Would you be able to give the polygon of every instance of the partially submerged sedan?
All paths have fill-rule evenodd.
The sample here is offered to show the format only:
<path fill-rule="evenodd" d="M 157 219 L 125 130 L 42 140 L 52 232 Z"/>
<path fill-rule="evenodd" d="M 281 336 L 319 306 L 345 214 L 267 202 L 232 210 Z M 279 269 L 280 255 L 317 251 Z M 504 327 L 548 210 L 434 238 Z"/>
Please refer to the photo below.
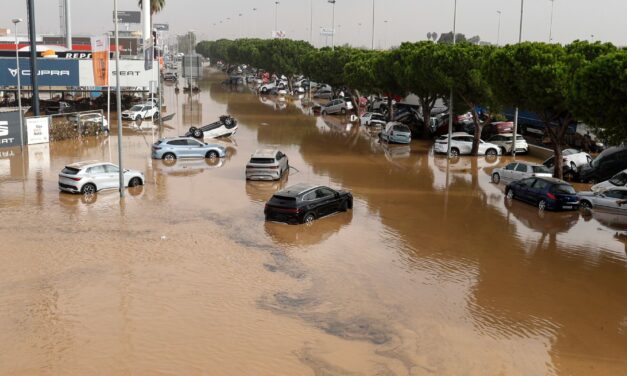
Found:
<path fill-rule="evenodd" d="M 535 205 L 541 210 L 577 210 L 580 204 L 579 199 L 574 188 L 565 181 L 553 178 L 533 177 L 522 180 L 515 181 L 507 185 L 505 191 L 508 200 L 517 199 Z"/>
<path fill-rule="evenodd" d="M 306 184 L 301 183 L 290 187 L 273 195 L 271 199 L 266 203 L 264 212 L 266 221 L 271 221 L 284 222 L 289 224 L 310 223 L 319 218 L 339 212 L 344 212 L 353 208 L 353 198 L 352 194 L 346 191 L 332 189 L 328 187 Z"/>

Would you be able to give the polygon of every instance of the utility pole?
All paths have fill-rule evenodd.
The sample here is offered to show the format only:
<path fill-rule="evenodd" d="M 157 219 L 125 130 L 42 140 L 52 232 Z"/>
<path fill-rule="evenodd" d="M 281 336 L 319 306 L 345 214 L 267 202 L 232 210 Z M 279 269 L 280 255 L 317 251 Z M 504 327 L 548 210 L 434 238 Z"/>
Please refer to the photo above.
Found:
<path fill-rule="evenodd" d="M 372 26 L 371 45 L 371 49 L 374 50 L 375 40 L 375 0 L 373 0 L 372 3 Z"/>
<path fill-rule="evenodd" d="M 500 46 L 500 38 L 501 22 L 501 18 L 502 12 L 499 10 L 497 10 L 498 18 L 498 22 L 497 37 L 497 41 L 496 45 L 499 46 Z"/>
<path fill-rule="evenodd" d="M 70 8 L 71 4 L 71 0 L 64 0 L 65 2 L 64 10 L 65 14 L 65 20 L 66 42 L 66 47 L 70 50 L 72 50 L 73 46 L 72 39 L 71 18 L 71 12 Z"/>
<path fill-rule="evenodd" d="M 35 11 L 34 0 L 27 0 L 29 29 L 30 51 L 30 70 L 31 74 L 32 96 L 32 106 L 35 117 L 40 115 L 40 108 L 39 97 L 37 59 L 36 39 L 37 37 L 35 25 Z"/>
<path fill-rule="evenodd" d="M 552 43 L 552 30 L 553 22 L 554 8 L 554 4 L 555 0 L 549 0 L 551 3 L 551 11 L 550 22 L 549 39 L 549 43 Z"/>
<path fill-rule="evenodd" d="M 18 23 L 22 22 L 23 20 L 19 18 L 16 18 L 11 21 L 15 26 L 15 43 L 16 61 L 17 75 L 16 73 L 17 81 L 17 96 L 19 116 L 20 135 L 21 141 L 21 150 L 23 150 L 24 143 L 23 128 L 23 116 L 21 100 L 21 71 L 19 59 L 19 54 L 18 31 Z"/>
<path fill-rule="evenodd" d="M 452 141 L 453 123 L 453 112 L 454 108 L 453 99 L 454 101 L 453 94 L 453 89 L 452 86 L 450 91 L 449 108 L 449 114 L 448 135 L 447 156 L 450 160 L 451 156 L 451 145 Z M 453 46 L 456 42 L 456 20 L 457 0 L 454 0 L 454 9 L 453 32 Z"/>
<path fill-rule="evenodd" d="M 119 44 L 118 15 L 118 11 L 117 6 L 118 0 L 114 0 L 114 14 L 115 18 L 114 22 L 115 26 L 114 30 L 115 44 L 116 50 L 115 54 L 116 68 L 116 107 L 117 115 L 118 137 L 118 153 L 119 175 L 119 188 L 120 198 L 123 199 L 125 194 L 123 161 L 122 154 L 122 121 L 121 98 L 120 73 L 119 64 Z"/>
<path fill-rule="evenodd" d="M 517 105 L 515 109 L 514 120 L 513 136 L 512 145 L 512 155 L 515 160 L 516 154 L 516 144 L 518 128 L 519 114 L 519 109 Z M 519 36 L 518 43 L 520 44 L 522 41 L 523 19 L 524 13 L 524 0 L 521 0 L 520 22 L 519 25 Z"/>

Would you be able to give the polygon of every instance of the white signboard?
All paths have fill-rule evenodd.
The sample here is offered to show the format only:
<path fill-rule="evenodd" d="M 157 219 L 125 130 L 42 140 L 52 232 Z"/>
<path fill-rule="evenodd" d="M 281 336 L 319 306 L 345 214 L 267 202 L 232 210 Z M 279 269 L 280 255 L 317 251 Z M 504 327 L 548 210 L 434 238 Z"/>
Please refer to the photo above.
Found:
<path fill-rule="evenodd" d="M 35 144 L 48 143 L 49 141 L 49 127 L 50 117 L 39 117 L 37 118 L 26 118 L 27 140 L 29 145 Z"/>
<path fill-rule="evenodd" d="M 158 64 L 155 64 L 151 70 L 144 70 L 144 60 L 120 60 L 120 85 L 123 87 L 150 87 L 150 81 L 154 81 L 158 79 Z M 92 60 L 80 60 L 79 64 L 80 86 L 90 87 L 97 86 L 94 81 Z M 112 87 L 116 87 L 116 65 L 114 61 L 110 61 L 109 68 L 110 82 Z"/>
<path fill-rule="evenodd" d="M 334 34 L 334 30 L 332 29 L 320 28 L 320 35 L 323 36 L 333 36 Z"/>

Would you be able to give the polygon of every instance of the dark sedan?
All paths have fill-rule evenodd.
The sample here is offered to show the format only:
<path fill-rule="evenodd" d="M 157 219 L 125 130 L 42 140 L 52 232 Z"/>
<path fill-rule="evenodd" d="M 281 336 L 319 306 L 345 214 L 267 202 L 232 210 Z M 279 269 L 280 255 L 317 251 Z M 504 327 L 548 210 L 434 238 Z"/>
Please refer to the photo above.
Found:
<path fill-rule="evenodd" d="M 534 177 L 512 182 L 507 185 L 505 192 L 508 199 L 518 199 L 538 206 L 539 210 L 577 210 L 579 207 L 579 201 L 575 189 L 565 181 L 553 178 L 547 178 Z"/>
<path fill-rule="evenodd" d="M 348 192 L 339 190 L 335 190 L 324 186 L 320 186 L 305 184 L 297 184 L 275 194 L 266 204 L 264 212 L 267 221 L 285 222 L 290 224 L 309 223 L 318 218 L 339 212 L 344 212 L 353 207 L 353 196 Z"/>

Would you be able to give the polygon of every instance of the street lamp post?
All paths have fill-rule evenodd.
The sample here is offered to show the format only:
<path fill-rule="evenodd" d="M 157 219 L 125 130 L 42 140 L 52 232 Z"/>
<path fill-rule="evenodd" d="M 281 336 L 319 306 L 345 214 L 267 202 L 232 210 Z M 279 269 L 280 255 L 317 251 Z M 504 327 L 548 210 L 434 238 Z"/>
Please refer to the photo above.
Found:
<path fill-rule="evenodd" d="M 371 49 L 374 50 L 375 38 L 375 0 L 373 0 L 372 3 L 372 26 L 371 45 Z"/>
<path fill-rule="evenodd" d="M 501 18 L 502 12 L 499 10 L 497 10 L 498 18 L 498 22 L 497 37 L 497 41 L 496 45 L 499 46 L 500 44 L 500 38 L 501 22 Z"/>
<path fill-rule="evenodd" d="M 118 1 L 114 0 L 114 32 L 116 52 L 115 54 L 116 68 L 116 106 L 117 116 L 118 138 L 118 153 L 119 175 L 119 188 L 120 198 L 123 199 L 125 194 L 124 185 L 124 174 L 122 152 L 122 121 L 121 98 L 120 73 L 119 64 L 119 42 L 118 11 L 117 7 Z"/>
<path fill-rule="evenodd" d="M 278 31 L 278 6 L 280 2 L 279 1 L 275 1 L 275 25 L 274 30 L 275 32 Z"/>
<path fill-rule="evenodd" d="M 16 73 L 17 81 L 17 94 L 19 117 L 20 134 L 21 142 L 21 148 L 23 149 L 24 142 L 23 131 L 23 117 L 21 101 L 21 72 L 19 60 L 19 55 L 18 32 L 18 23 L 22 22 L 23 20 L 19 18 L 16 18 L 11 21 L 15 26 L 15 41 L 16 61 L 17 75 Z"/>
<path fill-rule="evenodd" d="M 335 21 L 334 23 L 335 15 L 335 6 L 336 0 L 328 0 L 328 3 L 332 4 L 332 22 L 331 29 L 332 33 L 331 37 L 332 49 L 334 49 L 335 45 Z"/>
<path fill-rule="evenodd" d="M 453 102 L 453 89 L 452 86 L 450 90 L 449 107 L 449 114 L 448 135 L 447 156 L 450 160 L 451 156 L 451 145 L 452 141 L 453 123 L 453 111 L 454 107 Z M 453 32 L 453 44 L 457 43 L 456 42 L 456 22 L 457 0 L 454 0 L 454 9 Z"/>
<path fill-rule="evenodd" d="M 310 43 L 312 46 L 314 42 L 313 41 L 313 0 L 310 0 Z"/>
<path fill-rule="evenodd" d="M 516 157 L 516 142 L 518 129 L 519 111 L 518 105 L 515 109 L 514 120 L 513 136 L 512 145 L 512 155 L 515 160 Z M 521 0 L 520 22 L 519 25 L 519 36 L 518 43 L 520 44 L 522 41 L 523 18 L 524 14 L 524 0 Z"/>
<path fill-rule="evenodd" d="M 554 8 L 554 4 L 555 0 L 549 0 L 551 3 L 551 11 L 550 22 L 549 39 L 549 43 L 553 42 L 552 41 L 552 30 L 553 22 Z"/>
<path fill-rule="evenodd" d="M 385 29 L 384 34 L 384 41 L 383 48 L 384 50 L 387 49 L 388 42 L 387 37 L 388 39 L 388 20 L 384 20 Z"/>

